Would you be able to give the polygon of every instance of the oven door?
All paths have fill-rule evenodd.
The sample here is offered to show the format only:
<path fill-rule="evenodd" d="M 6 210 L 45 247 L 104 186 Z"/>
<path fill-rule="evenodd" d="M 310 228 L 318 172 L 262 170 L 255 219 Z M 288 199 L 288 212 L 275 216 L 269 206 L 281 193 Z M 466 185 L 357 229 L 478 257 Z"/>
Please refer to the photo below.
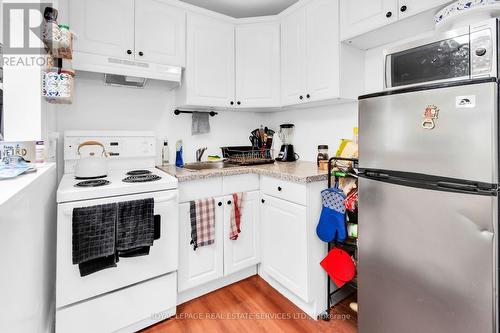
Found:
<path fill-rule="evenodd" d="M 426 84 L 431 84 L 497 76 L 496 53 L 496 43 L 497 19 L 491 19 L 475 25 L 443 33 L 438 33 L 431 37 L 408 43 L 385 51 L 385 80 L 384 85 L 386 89 L 410 87 Z"/>
<path fill-rule="evenodd" d="M 178 190 L 165 191 L 125 196 L 66 203 L 58 205 L 57 242 L 57 281 L 56 304 L 57 308 L 64 306 L 121 288 L 155 277 L 177 270 L 178 262 Z M 130 258 L 120 258 L 117 267 L 103 270 L 84 277 L 80 276 L 78 265 L 72 265 L 72 213 L 74 208 L 126 201 L 144 199 L 153 197 L 155 201 L 154 213 L 157 221 L 161 219 L 155 225 L 155 240 L 149 255 Z"/>

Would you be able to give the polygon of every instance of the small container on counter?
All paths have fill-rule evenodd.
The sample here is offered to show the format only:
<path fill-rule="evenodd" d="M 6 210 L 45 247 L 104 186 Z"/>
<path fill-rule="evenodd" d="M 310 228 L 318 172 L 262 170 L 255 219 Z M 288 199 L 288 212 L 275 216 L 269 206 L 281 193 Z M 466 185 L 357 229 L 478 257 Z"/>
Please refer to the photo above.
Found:
<path fill-rule="evenodd" d="M 60 37 L 57 50 L 56 49 L 57 57 L 67 59 L 72 59 L 72 45 L 73 37 L 72 33 L 69 28 L 69 25 L 61 24 L 59 25 L 60 31 Z"/>
<path fill-rule="evenodd" d="M 163 143 L 162 152 L 162 165 L 168 165 L 169 163 L 169 149 L 168 140 L 165 139 Z"/>
<path fill-rule="evenodd" d="M 328 145 L 319 145 L 318 147 L 317 164 L 320 170 L 327 170 L 328 168 L 328 162 L 329 158 L 328 149 L 329 149 Z"/>

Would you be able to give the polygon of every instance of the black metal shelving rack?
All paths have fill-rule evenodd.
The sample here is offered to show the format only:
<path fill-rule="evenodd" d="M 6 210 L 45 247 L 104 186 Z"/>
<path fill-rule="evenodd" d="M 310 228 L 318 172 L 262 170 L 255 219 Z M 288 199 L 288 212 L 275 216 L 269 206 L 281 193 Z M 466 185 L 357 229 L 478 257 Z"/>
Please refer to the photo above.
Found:
<path fill-rule="evenodd" d="M 323 320 L 328 321 L 330 318 L 330 309 L 332 304 L 331 299 L 335 294 L 342 290 L 347 286 L 357 288 L 357 281 L 352 281 L 339 288 L 332 292 L 331 289 L 331 279 L 327 273 L 327 307 L 325 311 L 318 317 Z M 331 157 L 328 162 L 328 188 L 332 188 L 332 172 L 334 167 L 333 163 L 335 163 L 338 161 L 352 162 L 352 168 L 357 170 L 358 159 L 337 157 Z M 335 245 L 339 245 L 344 248 L 349 247 L 357 249 L 357 244 L 348 243 L 344 242 L 342 243 L 328 242 L 328 254 Z M 336 183 L 337 177 L 333 175 Z M 346 221 L 347 224 L 347 218 Z"/>

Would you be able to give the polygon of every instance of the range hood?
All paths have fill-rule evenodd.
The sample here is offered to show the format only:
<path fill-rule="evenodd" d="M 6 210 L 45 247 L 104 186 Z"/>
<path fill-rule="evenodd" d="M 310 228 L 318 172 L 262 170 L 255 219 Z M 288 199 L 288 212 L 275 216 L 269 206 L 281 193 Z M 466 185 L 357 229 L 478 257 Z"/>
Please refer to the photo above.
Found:
<path fill-rule="evenodd" d="M 164 65 L 110 57 L 109 56 L 95 55 L 86 53 L 74 52 L 73 57 L 73 68 L 76 70 L 107 74 L 105 78 L 107 84 L 136 87 L 142 87 L 138 82 L 142 81 L 142 85 L 149 79 L 168 81 L 176 85 L 180 85 L 182 74 L 182 67 Z"/>

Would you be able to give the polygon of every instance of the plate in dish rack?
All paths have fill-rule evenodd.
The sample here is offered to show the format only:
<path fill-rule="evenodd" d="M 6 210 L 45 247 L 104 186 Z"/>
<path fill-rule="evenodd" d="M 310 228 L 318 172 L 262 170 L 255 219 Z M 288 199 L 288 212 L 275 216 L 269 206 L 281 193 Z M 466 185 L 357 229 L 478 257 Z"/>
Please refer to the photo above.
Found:
<path fill-rule="evenodd" d="M 445 7 L 435 15 L 436 29 L 441 31 L 448 30 L 463 26 L 486 19 L 500 16 L 500 0 L 459 0 Z"/>

